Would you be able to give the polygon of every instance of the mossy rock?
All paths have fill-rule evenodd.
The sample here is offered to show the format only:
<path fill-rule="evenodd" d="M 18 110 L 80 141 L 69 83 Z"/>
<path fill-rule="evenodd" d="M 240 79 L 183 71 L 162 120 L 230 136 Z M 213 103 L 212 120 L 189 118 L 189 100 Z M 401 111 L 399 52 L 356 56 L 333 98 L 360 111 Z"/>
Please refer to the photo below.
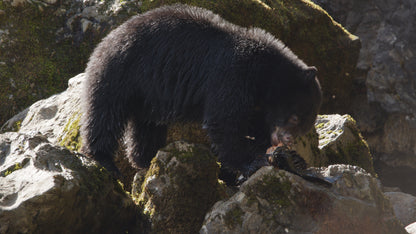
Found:
<path fill-rule="evenodd" d="M 338 115 L 319 115 L 314 128 L 309 133 L 295 139 L 295 144 L 293 148 L 300 156 L 304 158 L 309 167 L 321 167 L 336 164 L 346 164 L 358 166 L 364 169 L 373 175 L 375 175 L 372 156 L 367 143 L 361 134 L 354 119 L 349 115 Z"/>
<path fill-rule="evenodd" d="M 348 115 L 324 115 L 319 116 L 315 126 L 319 135 L 319 147 L 321 151 L 321 161 L 319 165 L 313 165 L 316 166 L 325 166 L 333 164 L 346 164 L 358 166 L 364 169 L 369 173 L 375 175 L 372 156 L 370 152 L 368 144 L 362 136 L 358 128 L 354 119 Z"/>
<path fill-rule="evenodd" d="M 141 189 L 133 189 L 136 191 L 141 191 L 141 195 L 133 194 L 138 202 L 143 208 L 152 221 L 152 233 L 197 233 L 201 226 L 206 213 L 212 206 L 217 201 L 225 197 L 225 193 L 224 186 L 218 182 L 219 167 L 215 158 L 206 147 L 177 141 L 160 150 L 157 155 L 152 161 L 151 165 L 146 175 Z"/>
<path fill-rule="evenodd" d="M 306 162 L 308 166 L 319 166 L 324 165 L 324 162 L 321 156 L 321 153 L 319 147 L 318 149 L 319 143 L 319 136 L 315 128 L 312 128 L 308 133 L 295 139 L 295 143 L 293 147 L 293 151 L 294 149 Z"/>
<path fill-rule="evenodd" d="M 232 23 L 245 27 L 259 27 L 269 32 L 281 40 L 309 65 L 318 67 L 318 76 L 324 91 L 322 113 L 331 113 L 348 112 L 351 105 L 350 101 L 354 91 L 352 85 L 352 74 L 356 65 L 361 45 L 358 37 L 351 34 L 335 21 L 321 8 L 310 1 L 306 0 L 242 0 L 238 1 L 230 0 L 215 1 L 197 0 L 144 0 L 141 6 L 142 12 L 166 4 L 183 3 L 210 9 Z"/>
<path fill-rule="evenodd" d="M 77 113 L 75 113 L 68 121 L 64 128 L 62 135 L 62 136 L 59 137 L 58 141 L 60 145 L 65 147 L 69 149 L 69 150 L 78 151 L 81 149 L 82 143 L 80 135 L 80 124 L 81 114 Z"/>
<path fill-rule="evenodd" d="M 182 140 L 198 144 L 203 144 L 208 146 L 210 145 L 210 141 L 207 135 L 207 131 L 202 128 L 202 124 L 200 123 L 193 122 L 187 123 L 179 122 L 181 123 L 175 123 L 171 125 L 168 126 L 167 142 L 170 143 L 177 141 L 181 141 Z"/>

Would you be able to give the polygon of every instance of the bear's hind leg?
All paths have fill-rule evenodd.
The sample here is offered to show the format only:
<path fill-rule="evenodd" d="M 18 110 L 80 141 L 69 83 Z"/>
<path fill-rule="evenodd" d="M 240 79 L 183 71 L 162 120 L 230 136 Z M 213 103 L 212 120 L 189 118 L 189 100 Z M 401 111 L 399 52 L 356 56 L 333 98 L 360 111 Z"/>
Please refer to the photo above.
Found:
<path fill-rule="evenodd" d="M 133 167 L 140 168 L 148 168 L 152 159 L 156 154 L 158 150 L 166 145 L 167 129 L 167 125 L 158 125 L 154 123 L 150 122 L 143 123 L 139 121 L 135 122 L 134 121 L 130 121 L 127 128 L 125 140 L 127 147 L 127 152 L 129 160 Z"/>

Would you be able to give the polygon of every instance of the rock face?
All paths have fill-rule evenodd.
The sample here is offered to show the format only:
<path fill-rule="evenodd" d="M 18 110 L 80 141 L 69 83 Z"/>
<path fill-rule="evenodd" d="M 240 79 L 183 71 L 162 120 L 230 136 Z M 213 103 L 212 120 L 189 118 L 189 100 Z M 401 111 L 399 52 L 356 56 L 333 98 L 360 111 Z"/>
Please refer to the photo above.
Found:
<path fill-rule="evenodd" d="M 405 0 L 400 2 L 394 1 L 372 0 L 363 2 L 358 0 L 354 1 L 333 0 L 317 0 L 313 2 L 316 2 L 329 12 L 333 17 L 350 31 L 359 36 L 362 42 L 362 47 L 357 67 L 362 72 L 366 75 L 366 81 L 369 101 L 379 103 L 387 112 L 399 112 L 416 116 L 416 94 L 414 91 L 416 88 L 416 45 L 413 43 L 416 39 L 416 30 L 413 23 L 416 18 L 416 3 L 411 0 Z"/>
<path fill-rule="evenodd" d="M 356 0 L 352 1 L 336 0 L 313 0 L 325 9 L 348 30 L 360 37 L 362 46 L 354 78 L 358 88 L 362 89 L 362 95 L 357 95 L 354 106 L 353 114 L 367 139 L 374 156 L 376 169 L 384 184 L 390 186 L 399 186 L 402 190 L 416 194 L 416 185 L 411 181 L 402 178 L 416 177 L 416 46 L 414 42 L 416 38 L 416 30 L 413 23 L 416 19 L 416 4 L 413 0 L 395 1 L 372 0 L 366 1 Z"/>
<path fill-rule="evenodd" d="M 141 190 L 134 187 L 137 186 L 144 188 L 138 198 L 138 202 L 143 204 L 145 213 L 149 215 L 152 222 L 152 232 L 157 233 L 195 233 L 200 229 L 204 217 L 206 213 L 213 204 L 225 196 L 225 186 L 218 183 L 218 179 L 219 167 L 215 158 L 205 146 L 190 144 L 183 142 L 177 141 L 160 150 L 152 161 L 152 163 L 145 177 L 143 185 L 140 183 L 133 186 L 133 190 Z"/>
<path fill-rule="evenodd" d="M 91 160 L 50 143 L 45 136 L 37 134 L 31 135 L 15 133 L 0 134 L 0 233 L 109 233 L 136 232 L 146 231 L 148 226 L 135 205 L 111 176 L 95 165 Z"/>
<path fill-rule="evenodd" d="M 339 233 L 343 231 L 347 233 L 407 233 L 395 217 L 391 207 L 381 191 L 379 181 L 358 167 L 343 165 L 335 165 L 320 169 L 315 169 L 317 173 L 336 181 L 330 189 L 308 182 L 293 174 L 270 167 L 263 167 L 245 182 L 237 193 L 229 199 L 217 202 L 212 209 L 206 216 L 200 233 Z"/>

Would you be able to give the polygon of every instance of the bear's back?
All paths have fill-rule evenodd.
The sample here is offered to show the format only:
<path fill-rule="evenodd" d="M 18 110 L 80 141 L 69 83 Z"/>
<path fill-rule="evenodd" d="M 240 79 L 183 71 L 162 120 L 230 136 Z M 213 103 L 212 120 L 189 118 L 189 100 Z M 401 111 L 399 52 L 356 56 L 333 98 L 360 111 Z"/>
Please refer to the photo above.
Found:
<path fill-rule="evenodd" d="M 244 28 L 230 23 L 208 10 L 196 7 L 179 4 L 164 6 L 133 17 L 114 30 L 98 45 L 90 59 L 86 71 L 90 79 L 90 88 L 94 88 L 95 84 L 103 83 L 107 84 L 105 92 L 118 94 L 115 90 L 124 90 L 125 96 L 132 100 L 141 99 L 152 106 L 159 106 L 168 112 L 182 112 L 203 105 L 206 99 L 213 95 L 222 87 L 245 83 L 248 87 L 255 82 L 250 79 L 259 75 L 265 66 L 275 68 L 274 62 L 280 60 L 293 57 L 295 61 L 301 63 L 291 51 L 269 33 L 257 28 Z M 258 54 L 262 56 L 260 62 Z"/>

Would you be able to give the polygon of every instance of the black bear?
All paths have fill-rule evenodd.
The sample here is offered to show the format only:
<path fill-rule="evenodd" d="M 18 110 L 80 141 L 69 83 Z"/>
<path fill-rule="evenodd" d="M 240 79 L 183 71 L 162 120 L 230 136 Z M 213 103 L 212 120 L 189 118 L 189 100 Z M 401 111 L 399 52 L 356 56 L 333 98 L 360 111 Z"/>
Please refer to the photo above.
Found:
<path fill-rule="evenodd" d="M 173 122 L 199 121 L 206 130 L 213 145 L 214 150 L 223 166 L 245 172 L 256 156 L 265 154 L 266 149 L 272 144 L 291 142 L 293 136 L 306 133 L 314 124 L 321 101 L 322 95 L 315 68 L 309 67 L 279 40 L 260 28 L 244 28 L 230 23 L 210 11 L 200 8 L 178 4 L 163 7 L 135 16 L 111 32 L 95 49 L 86 68 L 87 77 L 82 97 L 83 109 L 82 126 L 83 152 L 92 156 L 110 171 L 118 171 L 113 162 L 113 156 L 121 138 L 125 137 L 129 161 L 137 168 L 148 167 L 157 150 L 166 144 L 167 125 Z"/>

